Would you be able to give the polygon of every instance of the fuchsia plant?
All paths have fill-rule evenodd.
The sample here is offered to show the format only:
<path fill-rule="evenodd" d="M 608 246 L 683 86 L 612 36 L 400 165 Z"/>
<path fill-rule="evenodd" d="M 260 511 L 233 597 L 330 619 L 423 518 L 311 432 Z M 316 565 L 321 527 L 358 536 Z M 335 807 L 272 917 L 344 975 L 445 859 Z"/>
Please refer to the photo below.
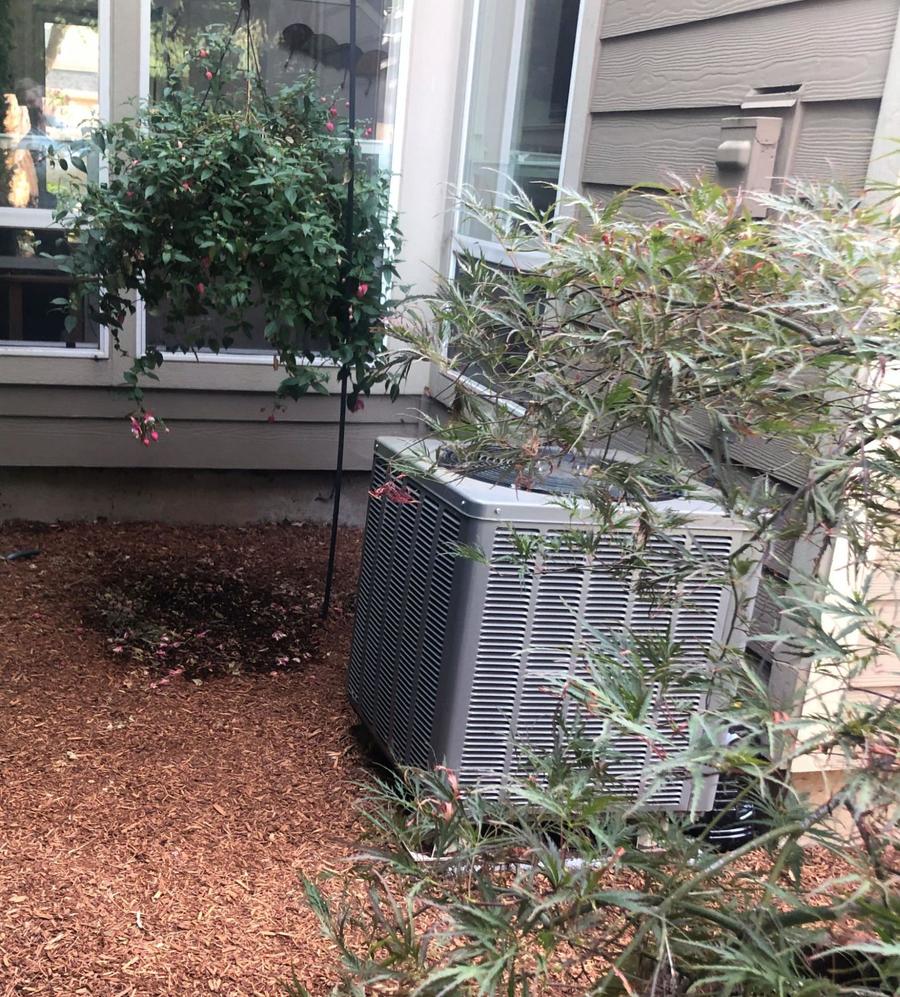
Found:
<path fill-rule="evenodd" d="M 148 447 L 159 440 L 159 426 L 166 432 L 170 430 L 148 410 L 142 413 L 130 415 L 131 433 L 137 441 Z"/>
<path fill-rule="evenodd" d="M 374 383 L 389 306 L 383 289 L 394 273 L 393 262 L 400 236 L 388 206 L 389 177 L 369 169 L 335 102 L 316 96 L 316 80 L 309 75 L 269 96 L 260 91 L 257 83 L 218 55 L 220 38 L 193 50 L 208 84 L 197 90 L 189 82 L 189 62 L 172 76 L 157 104 L 139 107 L 134 117 L 94 128 L 92 143 L 109 164 L 108 176 L 81 189 L 78 206 L 62 205 L 57 216 L 69 229 L 73 252 L 60 263 L 75 278 L 66 324 L 74 328 L 83 302 L 94 320 L 109 328 L 115 348 L 125 354 L 121 339 L 123 324 L 140 297 L 148 310 L 164 314 L 168 340 L 181 352 L 225 350 L 252 331 L 248 311 L 261 307 L 276 369 L 283 371 L 278 397 L 297 399 L 310 390 L 328 394 L 328 366 L 348 381 L 348 404 L 353 408 Z M 133 360 L 123 378 L 136 407 L 131 431 L 142 444 L 155 441 L 159 419 L 145 422 L 144 381 L 157 379 L 164 353 L 152 346 Z M 355 203 L 352 257 L 344 250 L 348 152 L 355 148 Z M 213 331 L 200 319 L 214 316 Z"/>

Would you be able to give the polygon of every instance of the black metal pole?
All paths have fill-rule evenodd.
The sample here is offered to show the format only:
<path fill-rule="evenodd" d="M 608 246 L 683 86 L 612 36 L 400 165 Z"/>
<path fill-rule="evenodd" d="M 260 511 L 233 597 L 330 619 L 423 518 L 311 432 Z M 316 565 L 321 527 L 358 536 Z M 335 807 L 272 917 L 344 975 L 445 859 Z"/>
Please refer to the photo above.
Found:
<path fill-rule="evenodd" d="M 356 119 L 356 57 L 357 25 L 357 0 L 349 0 L 349 37 L 348 60 L 349 65 L 348 154 L 348 172 L 347 195 L 345 210 L 345 272 L 344 279 L 348 299 L 352 298 L 351 274 L 354 240 L 355 141 Z M 323 619 L 327 617 L 330 607 L 334 577 L 341 498 L 347 411 L 348 382 L 350 372 L 345 365 L 339 372 L 341 387 L 337 453 L 333 494 L 333 507 L 329 553 L 321 615 Z M 346 339 L 350 340 L 352 333 L 352 321 L 348 305 L 342 318 Z"/>

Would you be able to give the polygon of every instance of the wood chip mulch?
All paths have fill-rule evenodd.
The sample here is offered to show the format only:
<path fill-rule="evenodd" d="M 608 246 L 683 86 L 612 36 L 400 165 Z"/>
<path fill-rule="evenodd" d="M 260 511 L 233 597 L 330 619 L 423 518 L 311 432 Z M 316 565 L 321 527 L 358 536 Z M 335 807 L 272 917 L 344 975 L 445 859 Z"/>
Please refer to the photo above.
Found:
<path fill-rule="evenodd" d="M 325 625 L 318 620 L 328 531 L 293 525 L 222 529 L 103 524 L 48 527 L 15 524 L 0 527 L 0 555 L 39 548 L 37 557 L 0 561 L 0 994 L 109 997 L 136 995 L 276 995 L 294 971 L 315 995 L 328 993 L 335 978 L 331 956 L 302 895 L 299 874 L 341 867 L 360 831 L 354 803 L 370 762 L 358 740 L 343 688 L 361 536 L 353 530 L 342 533 L 333 613 Z"/>
<path fill-rule="evenodd" d="M 360 736 L 344 690 L 361 535 L 348 529 L 341 536 L 333 612 L 325 624 L 318 619 L 328 540 L 326 529 L 290 524 L 239 529 L 102 524 L 53 526 L 0 525 L 0 997 L 162 997 L 280 995 L 294 972 L 314 995 L 327 995 L 336 979 L 334 959 L 303 896 L 299 875 L 334 870 L 340 878 L 363 830 L 355 804 L 374 763 Z M 810 887 L 841 873 L 831 855 L 812 848 L 803 877 Z M 768 857 L 755 854 L 742 864 L 744 873 L 765 875 Z M 5 555 L 37 550 L 39 554 L 7 561 Z"/>

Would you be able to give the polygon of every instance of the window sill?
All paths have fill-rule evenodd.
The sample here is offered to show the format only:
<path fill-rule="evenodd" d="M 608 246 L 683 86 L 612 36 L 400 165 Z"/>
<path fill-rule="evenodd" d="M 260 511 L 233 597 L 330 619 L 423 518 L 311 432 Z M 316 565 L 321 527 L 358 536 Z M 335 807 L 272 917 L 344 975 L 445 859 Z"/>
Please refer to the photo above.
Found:
<path fill-rule="evenodd" d="M 274 353 L 244 354 L 230 354 L 226 353 L 212 354 L 198 354 L 161 352 L 165 363 L 193 363 L 203 365 L 210 364 L 231 364 L 269 367 L 274 369 Z M 327 367 L 336 370 L 340 366 L 332 361 L 318 358 L 312 361 L 302 361 L 303 366 Z"/>
<path fill-rule="evenodd" d="M 63 347 L 20 346 L 6 346 L 0 345 L 0 356 L 5 356 L 29 358 L 67 358 L 87 360 L 108 360 L 107 352 L 101 348 L 72 349 Z"/>

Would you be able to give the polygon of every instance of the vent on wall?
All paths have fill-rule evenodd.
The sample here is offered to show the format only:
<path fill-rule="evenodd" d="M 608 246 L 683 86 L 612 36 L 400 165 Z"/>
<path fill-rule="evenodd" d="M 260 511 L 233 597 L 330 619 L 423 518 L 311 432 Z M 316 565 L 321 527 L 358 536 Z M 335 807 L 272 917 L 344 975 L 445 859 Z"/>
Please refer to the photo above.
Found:
<path fill-rule="evenodd" d="M 595 632 L 613 633 L 624 628 L 678 642 L 684 660 L 701 664 L 716 645 L 726 639 L 734 608 L 734 592 L 706 579 L 688 579 L 676 604 L 660 608 L 631 579 L 612 569 L 622 555 L 614 536 L 595 550 L 589 564 L 579 552 L 553 548 L 536 572 L 514 561 L 511 528 L 551 538 L 572 527 L 569 515 L 549 497 L 438 471 L 436 477 L 405 477 L 406 503 L 372 497 L 369 503 L 348 682 L 351 702 L 375 738 L 398 764 L 426 767 L 440 762 L 458 771 L 461 783 L 495 795 L 509 779 L 528 775 L 527 749 L 545 752 L 556 745 L 561 701 L 553 683 L 587 668 L 580 650 Z M 713 506 L 682 500 L 666 500 L 663 504 L 687 522 L 668 540 L 698 546 L 712 559 L 724 559 L 746 536 L 745 529 Z M 635 793 L 653 779 L 653 758 L 647 745 L 635 737 L 614 737 L 608 767 L 622 793 Z M 673 744 L 688 736 L 685 720 L 703 707 L 707 699 L 699 690 L 669 688 L 663 697 L 658 689 L 650 713 Z M 385 439 L 377 443 L 372 482 L 374 492 L 390 479 L 390 460 L 403 448 L 408 471 L 410 441 Z M 676 809 L 688 807 L 692 788 L 686 779 L 672 778 L 654 788 L 651 804 Z M 490 552 L 489 564 L 455 555 L 462 544 Z M 582 717 L 587 734 L 603 736 L 607 720 L 594 715 Z M 710 774 L 702 788 L 700 808 L 711 807 L 717 778 Z M 661 546 L 647 554 L 665 564 L 671 548 Z"/>

